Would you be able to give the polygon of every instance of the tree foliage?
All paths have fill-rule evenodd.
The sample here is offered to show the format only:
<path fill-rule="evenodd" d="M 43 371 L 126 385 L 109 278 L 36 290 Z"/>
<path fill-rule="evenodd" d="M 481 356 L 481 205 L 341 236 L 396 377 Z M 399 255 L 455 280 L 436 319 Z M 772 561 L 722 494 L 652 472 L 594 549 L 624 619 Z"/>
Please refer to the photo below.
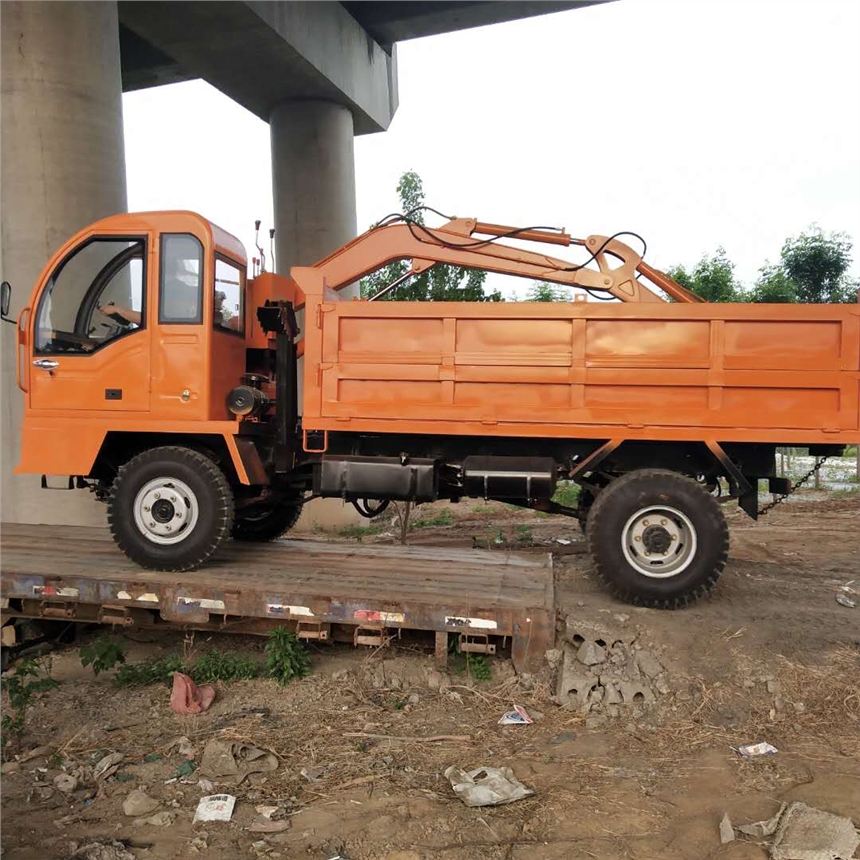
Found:
<path fill-rule="evenodd" d="M 782 247 L 779 261 L 776 265 L 768 263 L 762 268 L 752 288 L 747 289 L 735 279 L 733 264 L 728 260 L 724 248 L 718 248 L 714 255 L 703 257 L 692 272 L 678 265 L 667 272 L 679 283 L 711 302 L 802 303 L 840 303 L 856 301 L 858 283 L 849 279 L 848 270 L 852 261 L 852 245 L 845 233 L 825 234 L 820 228 L 814 227 L 807 232 L 786 240 Z"/>
<path fill-rule="evenodd" d="M 531 302 L 559 302 L 572 300 L 572 293 L 570 289 L 562 286 L 543 281 L 533 281 L 528 289 L 525 300 Z"/>
<path fill-rule="evenodd" d="M 504 301 L 499 290 L 485 291 L 486 271 L 450 265 L 437 264 L 425 272 L 408 280 L 378 300 L 419 301 L 491 301 L 495 302 Z M 425 203 L 425 194 L 422 181 L 419 175 L 413 171 L 408 171 L 401 176 L 396 189 L 404 213 L 412 213 L 412 218 L 420 224 L 424 224 L 423 212 L 417 209 Z M 410 270 L 410 263 L 400 259 L 360 280 L 360 294 L 368 299 Z"/>
<path fill-rule="evenodd" d="M 718 247 L 714 255 L 703 257 L 690 273 L 682 266 L 671 268 L 667 274 L 680 284 L 710 302 L 729 302 L 742 301 L 743 291 L 734 274 L 734 264 L 729 261 L 724 248 Z"/>
<path fill-rule="evenodd" d="M 807 233 L 801 233 L 798 237 L 786 239 L 781 251 L 781 268 L 785 275 L 796 287 L 797 300 L 806 303 L 830 302 L 837 303 L 855 301 L 857 284 L 849 280 L 847 273 L 852 260 L 851 255 L 852 244 L 845 233 L 826 234 L 817 226 Z"/>

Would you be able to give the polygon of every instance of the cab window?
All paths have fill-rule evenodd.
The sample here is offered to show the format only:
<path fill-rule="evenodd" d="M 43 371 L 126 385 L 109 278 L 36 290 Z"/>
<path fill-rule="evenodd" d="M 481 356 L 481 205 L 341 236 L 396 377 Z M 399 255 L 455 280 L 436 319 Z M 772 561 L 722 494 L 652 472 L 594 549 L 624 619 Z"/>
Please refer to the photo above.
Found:
<path fill-rule="evenodd" d="M 130 238 L 92 239 L 63 261 L 55 271 L 41 297 L 36 317 L 35 352 L 41 354 L 69 353 L 87 355 L 121 337 L 141 329 L 145 326 L 145 240 Z"/>
<path fill-rule="evenodd" d="M 216 329 L 236 333 L 244 333 L 243 300 L 245 271 L 233 262 L 216 255 L 215 264 L 215 271 L 213 317 L 213 324 Z"/>
<path fill-rule="evenodd" d="M 193 324 L 202 322 L 203 247 L 197 238 L 188 234 L 164 234 L 161 241 L 159 304 L 159 322 L 170 324 Z"/>

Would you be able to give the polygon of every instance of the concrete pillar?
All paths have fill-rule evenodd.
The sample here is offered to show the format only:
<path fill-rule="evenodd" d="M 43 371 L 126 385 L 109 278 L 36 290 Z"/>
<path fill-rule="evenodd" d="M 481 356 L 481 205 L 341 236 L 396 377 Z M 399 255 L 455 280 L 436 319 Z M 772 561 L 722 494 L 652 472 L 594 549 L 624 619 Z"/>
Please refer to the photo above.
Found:
<path fill-rule="evenodd" d="M 356 236 L 355 174 L 352 113 L 343 106 L 323 101 L 284 102 L 273 110 L 270 117 L 272 159 L 276 257 L 277 271 L 286 274 L 293 265 L 310 265 Z"/>
<path fill-rule="evenodd" d="M 357 232 L 356 220 L 353 116 L 346 107 L 325 101 L 299 101 L 282 103 L 270 115 L 275 230 L 276 270 L 285 275 L 294 265 L 311 265 L 354 237 Z M 344 526 L 360 522 L 361 518 L 352 506 L 336 499 L 317 499 L 307 506 L 296 526 L 296 531 L 326 530 L 335 532 Z M 358 295 L 357 285 L 340 291 L 347 298 Z M 301 397 L 301 366 L 300 362 L 299 391 Z"/>
<path fill-rule="evenodd" d="M 12 313 L 17 316 L 46 260 L 69 236 L 96 219 L 127 210 L 126 196 L 117 2 L 5 2 L 0 3 L 1 58 L 0 131 L 3 140 L 0 161 L 2 232 L 0 239 L 0 274 L 13 285 Z M 2 476 L 0 517 L 7 522 L 42 522 L 80 524 L 104 524 L 104 508 L 84 492 L 52 492 L 39 490 L 39 476 L 12 476 L 18 457 L 23 396 L 15 382 L 15 329 L 1 323 L 2 349 Z"/>

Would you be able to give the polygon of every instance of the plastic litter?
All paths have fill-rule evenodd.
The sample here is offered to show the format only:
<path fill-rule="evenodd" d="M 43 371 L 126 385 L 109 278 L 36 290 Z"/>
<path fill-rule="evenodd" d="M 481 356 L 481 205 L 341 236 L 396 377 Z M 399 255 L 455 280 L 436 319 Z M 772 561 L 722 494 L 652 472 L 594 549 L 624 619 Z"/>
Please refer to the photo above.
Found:
<path fill-rule="evenodd" d="M 71 856 L 75 860 L 136 860 L 135 855 L 130 852 L 123 843 L 113 840 L 108 841 L 88 843 L 78 848 Z"/>
<path fill-rule="evenodd" d="M 744 758 L 750 758 L 763 755 L 772 755 L 777 753 L 778 749 L 772 745 L 766 742 L 759 742 L 759 743 L 743 745 L 737 748 L 737 752 Z"/>
<path fill-rule="evenodd" d="M 216 794 L 202 797 L 199 802 L 193 819 L 193 823 L 200 821 L 230 821 L 237 797 L 226 794 Z"/>
<path fill-rule="evenodd" d="M 132 825 L 136 827 L 143 826 L 154 826 L 159 827 L 172 825 L 174 820 L 174 813 L 163 811 L 149 817 L 135 819 Z"/>
<path fill-rule="evenodd" d="M 240 784 L 251 773 L 270 772 L 276 770 L 278 763 L 274 754 L 270 751 L 240 742 L 225 741 L 211 738 L 204 749 L 200 765 L 202 774 L 219 779 L 223 779 L 236 785 Z"/>
<path fill-rule="evenodd" d="M 188 759 L 194 758 L 194 750 L 189 738 L 185 736 L 175 738 L 165 749 L 169 752 L 175 750 L 182 756 Z"/>
<path fill-rule="evenodd" d="M 76 790 L 78 783 L 78 778 L 70 774 L 62 773 L 54 777 L 53 783 L 56 789 L 63 793 L 69 794 Z"/>
<path fill-rule="evenodd" d="M 93 770 L 93 777 L 98 780 L 108 778 L 115 773 L 124 757 L 122 753 L 117 752 L 105 756 L 98 761 Z"/>
<path fill-rule="evenodd" d="M 444 773 L 458 797 L 469 807 L 492 806 L 507 804 L 534 794 L 533 790 L 529 789 L 517 780 L 510 768 L 482 767 L 468 771 L 456 766 L 449 766 Z"/>
<path fill-rule="evenodd" d="M 173 675 L 173 684 L 170 701 L 170 707 L 177 714 L 198 714 L 207 711 L 215 697 L 214 687 L 207 685 L 198 687 L 189 676 L 176 671 Z"/>
<path fill-rule="evenodd" d="M 758 838 L 775 835 L 769 850 L 772 860 L 850 860 L 860 844 L 860 835 L 855 829 L 850 819 L 808 806 L 799 802 L 789 804 L 783 803 L 776 815 L 767 820 L 737 827 L 737 831 Z"/>
<path fill-rule="evenodd" d="M 506 713 L 497 721 L 501 725 L 518 725 L 533 724 L 533 719 L 526 711 L 523 706 L 514 703 L 513 710 Z"/>
<path fill-rule="evenodd" d="M 847 608 L 856 608 L 857 604 L 857 601 L 845 595 L 846 594 L 838 593 L 835 598 L 837 603 Z"/>
<path fill-rule="evenodd" d="M 728 813 L 725 813 L 722 818 L 719 824 L 719 832 L 721 844 L 726 844 L 735 840 L 735 834 Z"/>
<path fill-rule="evenodd" d="M 123 811 L 126 816 L 136 818 L 146 816 L 155 811 L 160 805 L 158 801 L 150 797 L 143 790 L 136 789 L 131 792 L 123 802 Z"/>

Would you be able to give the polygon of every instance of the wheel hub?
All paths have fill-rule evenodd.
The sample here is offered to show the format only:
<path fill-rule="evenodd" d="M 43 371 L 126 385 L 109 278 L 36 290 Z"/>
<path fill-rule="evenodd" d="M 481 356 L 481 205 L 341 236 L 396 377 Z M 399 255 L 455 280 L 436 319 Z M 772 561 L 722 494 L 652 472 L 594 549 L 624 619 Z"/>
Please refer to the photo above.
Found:
<path fill-rule="evenodd" d="M 672 543 L 672 539 L 668 530 L 660 525 L 650 525 L 644 529 L 642 536 L 642 543 L 646 550 L 652 553 L 663 553 L 667 551 Z"/>
<path fill-rule="evenodd" d="M 161 477 L 150 481 L 143 486 L 136 495 L 133 511 L 135 523 L 139 531 L 148 539 L 154 543 L 164 545 L 174 544 L 184 541 L 193 531 L 199 518 L 199 505 L 196 494 L 186 483 L 171 477 Z"/>
<path fill-rule="evenodd" d="M 175 507 L 171 502 L 165 499 L 158 499 L 151 507 L 152 517 L 159 523 L 169 523 L 174 518 L 175 512 Z"/>
<path fill-rule="evenodd" d="M 696 555 L 698 543 L 697 532 L 690 519 L 678 509 L 666 506 L 650 506 L 636 511 L 627 521 L 621 533 L 622 549 L 626 560 L 636 571 L 650 578 L 666 578 L 678 575 L 690 565 Z"/>

